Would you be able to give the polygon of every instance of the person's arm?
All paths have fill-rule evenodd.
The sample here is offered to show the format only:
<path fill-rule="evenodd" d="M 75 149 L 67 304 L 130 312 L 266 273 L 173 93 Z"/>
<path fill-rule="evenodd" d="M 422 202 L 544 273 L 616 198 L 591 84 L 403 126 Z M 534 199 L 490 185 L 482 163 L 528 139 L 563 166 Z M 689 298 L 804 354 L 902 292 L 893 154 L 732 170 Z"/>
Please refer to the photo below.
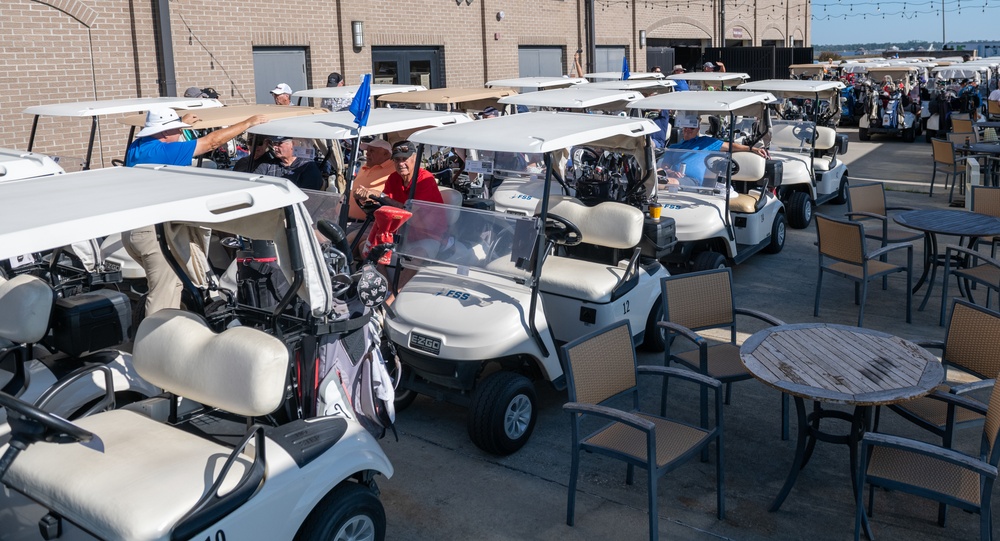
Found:
<path fill-rule="evenodd" d="M 725 66 L 721 61 L 717 61 L 716 64 L 718 67 L 718 71 L 721 72 L 725 72 L 727 71 Z"/>
<path fill-rule="evenodd" d="M 574 61 L 576 73 L 576 78 L 584 78 L 584 70 L 581 63 L 580 58 L 580 53 L 578 52 L 574 54 Z"/>
<path fill-rule="evenodd" d="M 734 152 L 740 152 L 749 151 L 761 156 L 761 157 L 768 158 L 768 154 L 766 150 L 762 147 L 752 147 L 738 143 L 733 143 L 732 147 Z M 729 152 L 729 143 L 724 141 L 721 150 L 725 152 Z"/>
<path fill-rule="evenodd" d="M 197 144 L 194 155 L 198 156 L 210 151 L 214 150 L 242 133 L 251 127 L 267 122 L 268 118 L 264 115 L 255 115 L 237 124 L 216 130 L 204 136 L 197 139 Z M 195 113 L 189 113 L 180 120 L 191 125 L 199 119 Z"/>

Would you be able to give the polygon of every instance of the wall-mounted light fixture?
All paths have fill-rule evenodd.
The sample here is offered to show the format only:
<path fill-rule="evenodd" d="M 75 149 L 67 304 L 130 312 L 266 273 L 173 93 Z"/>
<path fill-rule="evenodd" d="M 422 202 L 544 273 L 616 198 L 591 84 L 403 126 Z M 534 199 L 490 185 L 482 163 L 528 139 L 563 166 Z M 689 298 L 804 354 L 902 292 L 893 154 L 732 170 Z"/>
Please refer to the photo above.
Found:
<path fill-rule="evenodd" d="M 639 33 L 639 47 L 643 49 L 646 45 L 646 31 L 644 30 L 640 30 Z"/>
<path fill-rule="evenodd" d="M 497 12 L 496 17 L 497 21 L 502 21 L 505 17 L 505 12 L 501 10 L 502 11 Z"/>
<path fill-rule="evenodd" d="M 364 46 L 363 21 L 352 21 L 351 24 L 352 28 L 353 42 L 353 46 L 359 49 Z"/>

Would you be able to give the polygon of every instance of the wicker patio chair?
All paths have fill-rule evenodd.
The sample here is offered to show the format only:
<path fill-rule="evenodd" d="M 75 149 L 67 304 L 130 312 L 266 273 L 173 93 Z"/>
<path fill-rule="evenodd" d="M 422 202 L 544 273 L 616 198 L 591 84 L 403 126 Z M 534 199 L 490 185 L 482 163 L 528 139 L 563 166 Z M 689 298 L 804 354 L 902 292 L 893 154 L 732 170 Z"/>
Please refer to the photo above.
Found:
<path fill-rule="evenodd" d="M 974 212 L 1000 218 L 1000 187 L 992 186 L 982 186 L 974 185 L 970 194 L 971 202 L 971 210 Z M 996 258 L 996 249 L 998 244 L 1000 244 L 1000 237 L 979 238 L 976 244 L 983 242 L 989 242 L 991 245 L 991 257 Z M 1000 159 L 998 159 L 995 167 L 1000 167 Z M 993 173 L 1000 173 L 1000 170 L 994 168 Z"/>
<path fill-rule="evenodd" d="M 958 176 L 963 178 L 960 190 L 960 195 L 964 189 L 964 159 L 957 158 L 953 143 L 949 140 L 934 138 L 932 141 L 933 169 L 930 187 L 930 194 L 932 197 L 934 184 L 937 172 L 940 171 L 945 174 L 945 181 L 944 188 L 948 190 L 948 179 L 950 176 L 952 180 L 949 198 L 950 203 L 953 199 L 955 185 L 958 183 Z"/>
<path fill-rule="evenodd" d="M 955 407 L 966 408 L 985 416 L 979 458 L 950 449 L 906 438 L 873 432 L 865 433 L 862 442 L 861 459 L 856 488 L 855 541 L 859 540 L 863 522 L 866 520 L 863 499 L 865 483 L 870 485 L 868 516 L 872 514 L 875 487 L 882 487 L 892 491 L 906 492 L 980 514 L 980 541 L 990 541 L 992 537 L 991 503 L 993 485 L 997 476 L 997 466 L 1000 461 L 1000 446 L 996 445 L 1000 429 L 1000 386 L 994 386 L 987 408 L 964 397 L 947 393 L 936 393 L 932 396 Z"/>
<path fill-rule="evenodd" d="M 952 117 L 952 133 L 959 134 L 968 134 L 973 132 L 973 123 L 971 119 L 967 118 L 956 118 Z"/>
<path fill-rule="evenodd" d="M 783 321 L 762 312 L 735 307 L 733 298 L 731 269 L 723 268 L 666 277 L 661 281 L 664 317 L 659 324 L 667 334 L 665 357 L 665 365 L 676 362 L 722 382 L 726 387 L 725 403 L 730 404 L 732 390 L 731 383 L 752 378 L 739 357 L 739 347 L 736 343 L 736 315 L 743 315 L 755 318 L 771 325 L 783 325 Z M 710 345 L 697 331 L 726 328 L 730 331 L 729 341 Z M 677 336 L 681 336 L 695 343 L 696 349 L 677 353 L 672 340 Z M 782 439 L 788 439 L 788 396 L 782 393 Z M 708 390 L 703 388 L 700 398 L 701 422 L 706 424 L 708 415 Z M 661 415 L 665 414 L 668 380 L 664 380 L 661 402 Z"/>
<path fill-rule="evenodd" d="M 881 227 L 866 227 L 865 232 L 866 238 L 878 241 L 883 248 L 892 243 L 909 242 L 923 238 L 923 234 L 913 230 L 890 227 L 890 212 L 915 210 L 911 207 L 893 206 L 887 206 L 884 184 L 879 182 L 873 183 L 855 184 L 848 186 L 848 211 L 845 215 L 854 221 L 879 220 Z M 883 276 L 883 289 L 887 289 L 887 278 Z M 883 256 L 880 261 L 886 262 L 887 258 Z"/>
<path fill-rule="evenodd" d="M 599 454 L 620 460 L 627 464 L 626 483 L 633 484 L 635 467 L 646 468 L 648 475 L 648 507 L 650 540 L 658 540 L 657 482 L 660 477 L 683 464 L 714 441 L 716 445 L 717 515 L 720 520 L 725 517 L 724 494 L 722 388 L 721 382 L 687 370 L 655 366 L 637 366 L 631 331 L 626 320 L 561 346 L 566 367 L 569 401 L 563 408 L 570 414 L 572 433 L 572 459 L 567 508 L 567 525 L 574 525 L 575 503 L 581 451 Z M 704 423 L 699 427 L 641 412 L 639 404 L 638 375 L 652 375 L 664 378 L 680 378 L 714 390 L 716 406 L 714 428 Z M 583 435 L 583 423 L 590 420 L 607 423 L 588 435 Z M 608 405 L 615 399 L 621 400 L 631 396 L 631 409 L 620 409 Z"/>
<path fill-rule="evenodd" d="M 988 120 L 996 120 L 1000 119 L 1000 101 L 987 101 L 987 114 Z"/>
<path fill-rule="evenodd" d="M 869 280 L 898 272 L 905 272 L 907 277 L 905 294 L 906 298 L 906 322 L 911 323 L 912 292 L 912 274 L 913 246 L 908 243 L 889 244 L 871 252 L 868 251 L 865 241 L 865 229 L 862 223 L 836 219 L 817 213 L 816 220 L 818 239 L 819 270 L 815 295 L 814 316 L 819 316 L 819 310 L 823 275 L 828 272 L 855 281 L 855 304 L 860 304 L 857 326 L 862 327 Z M 879 260 L 884 254 L 905 248 L 907 256 L 906 265 L 895 265 Z"/>

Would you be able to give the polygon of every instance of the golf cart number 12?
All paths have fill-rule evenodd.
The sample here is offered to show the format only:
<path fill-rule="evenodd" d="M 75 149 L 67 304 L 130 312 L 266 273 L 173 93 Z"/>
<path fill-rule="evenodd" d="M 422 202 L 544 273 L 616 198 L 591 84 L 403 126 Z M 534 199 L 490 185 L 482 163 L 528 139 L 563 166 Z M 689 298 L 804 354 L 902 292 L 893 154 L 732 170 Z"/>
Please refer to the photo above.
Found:
<path fill-rule="evenodd" d="M 226 541 L 226 537 L 223 530 L 217 530 L 213 536 L 207 536 L 203 541 Z"/>
<path fill-rule="evenodd" d="M 625 301 L 624 301 L 622 305 L 623 309 L 623 314 L 627 314 L 630 312 L 630 308 L 629 301 L 627 300 Z"/>

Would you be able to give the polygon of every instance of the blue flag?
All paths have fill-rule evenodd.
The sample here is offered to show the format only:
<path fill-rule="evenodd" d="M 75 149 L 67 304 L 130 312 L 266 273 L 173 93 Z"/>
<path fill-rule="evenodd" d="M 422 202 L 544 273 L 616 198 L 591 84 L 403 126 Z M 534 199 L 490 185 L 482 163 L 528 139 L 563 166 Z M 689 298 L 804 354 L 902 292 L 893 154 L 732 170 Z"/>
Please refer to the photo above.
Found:
<path fill-rule="evenodd" d="M 621 80 L 628 80 L 630 76 L 630 73 L 627 58 L 623 56 L 622 71 Z"/>
<path fill-rule="evenodd" d="M 348 110 L 354 114 L 354 119 L 359 128 L 366 126 L 371 108 L 371 74 L 365 74 L 361 85 L 356 93 Z"/>

